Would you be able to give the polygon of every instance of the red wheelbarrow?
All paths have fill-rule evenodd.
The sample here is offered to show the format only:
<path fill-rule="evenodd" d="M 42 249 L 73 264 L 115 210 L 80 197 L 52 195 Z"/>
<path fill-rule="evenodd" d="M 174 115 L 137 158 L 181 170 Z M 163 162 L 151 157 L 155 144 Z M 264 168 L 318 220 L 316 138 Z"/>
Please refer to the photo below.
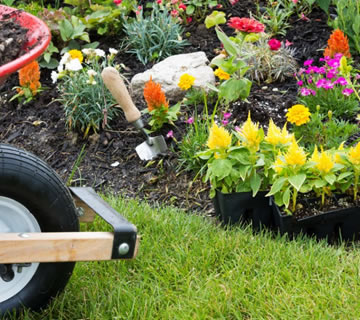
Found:
<path fill-rule="evenodd" d="M 109 205 L 91 188 L 67 188 L 60 179 L 54 170 L 43 161 L 32 154 L 9 145 L 0 143 L 0 317 L 9 312 L 15 312 L 24 307 L 39 309 L 47 305 L 51 298 L 55 296 L 64 288 L 70 277 L 76 261 L 110 260 L 115 259 L 130 259 L 135 257 L 138 244 L 137 229 Z M 0 19 L 13 19 L 23 27 L 28 29 L 24 54 L 17 59 L 0 67 L 0 82 L 5 81 L 6 77 L 40 56 L 49 44 L 51 36 L 47 26 L 38 18 L 19 10 L 0 5 Z M 96 213 L 113 227 L 113 232 L 79 232 L 79 221 L 91 222 Z"/>

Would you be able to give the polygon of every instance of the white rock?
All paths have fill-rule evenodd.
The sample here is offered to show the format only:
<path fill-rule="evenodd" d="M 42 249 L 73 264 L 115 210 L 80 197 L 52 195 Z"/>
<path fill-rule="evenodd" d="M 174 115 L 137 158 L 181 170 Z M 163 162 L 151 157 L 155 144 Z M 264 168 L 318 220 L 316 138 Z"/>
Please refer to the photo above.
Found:
<path fill-rule="evenodd" d="M 145 84 L 149 80 L 151 75 L 153 81 L 160 84 L 167 98 L 171 100 L 178 101 L 182 99 L 186 92 L 178 87 L 178 84 L 180 76 L 185 73 L 189 74 L 195 77 L 194 88 L 203 88 L 207 91 L 206 82 L 215 85 L 215 77 L 212 68 L 208 66 L 208 60 L 204 52 L 197 52 L 193 53 L 176 55 L 169 57 L 162 61 L 156 64 L 150 69 L 142 73 L 135 75 L 131 80 L 131 86 L 134 96 L 141 97 L 143 96 L 143 91 Z"/>

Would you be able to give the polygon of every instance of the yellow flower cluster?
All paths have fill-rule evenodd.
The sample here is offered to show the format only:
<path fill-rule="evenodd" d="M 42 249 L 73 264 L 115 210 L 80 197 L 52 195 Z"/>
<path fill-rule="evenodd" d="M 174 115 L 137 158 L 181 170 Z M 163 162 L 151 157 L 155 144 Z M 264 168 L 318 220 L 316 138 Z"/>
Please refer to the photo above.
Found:
<path fill-rule="evenodd" d="M 349 151 L 348 158 L 350 162 L 354 165 L 360 165 L 360 141 L 355 147 L 351 147 Z"/>
<path fill-rule="evenodd" d="M 192 76 L 186 73 L 182 75 L 181 76 L 179 80 L 178 86 L 179 86 L 181 90 L 186 90 L 190 89 L 193 85 L 195 81 L 195 77 Z"/>
<path fill-rule="evenodd" d="M 71 59 L 78 59 L 81 64 L 83 61 L 83 56 L 81 52 L 81 51 L 74 49 L 75 50 L 71 50 L 68 52 L 70 55 Z"/>
<path fill-rule="evenodd" d="M 219 68 L 215 70 L 214 74 L 221 80 L 226 80 L 230 79 L 230 74 L 224 71 L 223 69 Z"/>
<path fill-rule="evenodd" d="M 306 154 L 303 149 L 302 147 L 299 147 L 295 139 L 294 139 L 287 152 L 284 157 L 285 161 L 287 165 L 304 165 L 306 162 Z"/>
<path fill-rule="evenodd" d="M 249 112 L 247 121 L 244 123 L 239 132 L 240 136 L 244 137 L 243 145 L 255 151 L 258 151 L 262 138 L 259 128 L 259 123 L 256 123 L 256 124 L 251 121 L 250 112 Z"/>
<path fill-rule="evenodd" d="M 213 150 L 218 149 L 224 149 L 230 147 L 232 138 L 230 133 L 224 128 L 223 127 L 219 127 L 214 123 L 211 128 L 210 131 L 209 137 L 207 142 L 207 146 L 211 149 Z"/>
<path fill-rule="evenodd" d="M 306 106 L 299 104 L 292 106 L 288 111 L 286 115 L 287 119 L 287 121 L 296 125 L 296 126 L 300 126 L 310 121 L 310 116 L 311 114 L 309 110 Z"/>
<path fill-rule="evenodd" d="M 275 125 L 272 119 L 270 119 L 269 124 L 267 135 L 264 140 L 269 143 L 275 146 L 279 144 L 286 144 L 290 142 L 294 139 L 294 135 L 293 134 L 289 134 L 286 127 L 286 124 L 284 125 L 282 129 L 281 129 Z"/>
<path fill-rule="evenodd" d="M 323 151 L 319 153 L 317 147 L 316 145 L 313 153 L 309 161 L 313 161 L 315 163 L 315 167 L 321 172 L 323 173 L 327 173 L 331 171 L 335 164 L 335 162 L 333 158 L 328 152 Z"/>

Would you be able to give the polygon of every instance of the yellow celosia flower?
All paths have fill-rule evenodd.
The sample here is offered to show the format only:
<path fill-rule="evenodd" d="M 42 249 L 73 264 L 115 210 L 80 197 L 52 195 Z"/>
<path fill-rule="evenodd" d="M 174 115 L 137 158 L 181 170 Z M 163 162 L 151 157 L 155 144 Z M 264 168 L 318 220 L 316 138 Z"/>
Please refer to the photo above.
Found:
<path fill-rule="evenodd" d="M 250 112 L 249 112 L 247 121 L 245 122 L 240 130 L 239 134 L 246 140 L 244 142 L 243 140 L 243 145 L 256 151 L 258 150 L 262 139 L 259 130 L 259 123 L 255 124 L 251 121 Z"/>
<path fill-rule="evenodd" d="M 279 153 L 279 154 L 276 159 L 273 165 L 273 167 L 276 173 L 280 174 L 282 171 L 285 164 L 282 158 L 282 156 L 280 152 Z"/>
<path fill-rule="evenodd" d="M 195 77 L 192 76 L 186 73 L 182 75 L 181 76 L 179 80 L 178 86 L 183 90 L 187 90 L 191 88 L 195 81 Z"/>
<path fill-rule="evenodd" d="M 71 57 L 71 59 L 78 59 L 80 62 L 81 64 L 83 60 L 83 56 L 81 52 L 81 51 L 74 49 L 75 50 L 71 50 L 67 53 L 69 53 Z"/>
<path fill-rule="evenodd" d="M 210 131 L 209 137 L 207 142 L 207 146 L 212 150 L 222 148 L 228 148 L 231 144 L 231 135 L 225 128 L 221 127 L 219 127 L 214 123 L 211 128 Z"/>
<path fill-rule="evenodd" d="M 270 119 L 269 124 L 267 135 L 264 140 L 273 145 L 284 144 L 285 144 L 292 141 L 293 139 L 293 134 L 289 134 L 286 127 L 286 123 L 283 128 L 284 129 L 281 129 L 275 125 L 272 119 Z"/>
<path fill-rule="evenodd" d="M 215 70 L 214 74 L 221 80 L 226 80 L 230 79 L 230 74 L 224 71 L 223 69 L 219 68 Z"/>
<path fill-rule="evenodd" d="M 300 126 L 310 121 L 310 116 L 311 114 L 309 110 L 306 106 L 299 104 L 292 106 L 288 111 L 286 115 L 288 121 L 291 123 L 295 124 L 296 126 Z"/>
<path fill-rule="evenodd" d="M 344 149 L 344 142 L 342 142 L 339 147 L 337 151 L 339 151 L 335 153 L 334 161 L 337 163 L 342 164 L 344 162 L 341 156 L 342 152 Z"/>
<path fill-rule="evenodd" d="M 310 161 L 312 161 L 316 163 L 315 166 L 320 172 L 324 173 L 328 173 L 334 167 L 335 163 L 335 162 L 331 156 L 326 152 L 322 151 L 323 152 L 319 153 L 317 148 L 316 145 L 312 156 L 310 159 Z"/>
<path fill-rule="evenodd" d="M 285 159 L 286 164 L 291 165 L 304 165 L 306 161 L 306 155 L 303 149 L 304 148 L 299 147 L 296 141 L 297 140 L 293 140 L 287 152 L 284 157 Z"/>
<path fill-rule="evenodd" d="M 360 141 L 355 147 L 351 147 L 348 154 L 348 158 L 351 163 L 355 165 L 360 165 Z"/>

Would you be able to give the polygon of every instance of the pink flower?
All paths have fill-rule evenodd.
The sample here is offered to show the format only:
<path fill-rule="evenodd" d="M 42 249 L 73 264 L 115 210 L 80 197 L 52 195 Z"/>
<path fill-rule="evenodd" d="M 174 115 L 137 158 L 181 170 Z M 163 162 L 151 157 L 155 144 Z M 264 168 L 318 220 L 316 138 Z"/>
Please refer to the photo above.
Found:
<path fill-rule="evenodd" d="M 259 33 L 264 32 L 265 28 L 265 26 L 261 23 L 256 20 L 248 18 L 245 18 L 233 17 L 229 19 L 228 26 L 238 31 L 253 33 Z"/>
<path fill-rule="evenodd" d="M 304 63 L 304 66 L 311 66 L 314 61 L 313 59 L 308 59 L 310 60 L 306 60 Z"/>
<path fill-rule="evenodd" d="M 222 4 L 217 4 L 216 8 L 218 9 L 222 8 Z"/>
<path fill-rule="evenodd" d="M 166 137 L 169 138 L 173 138 L 174 136 L 173 130 L 171 130 L 167 133 Z"/>
<path fill-rule="evenodd" d="M 225 119 L 229 119 L 231 117 L 231 113 L 227 112 L 225 114 L 224 112 L 223 118 Z"/>
<path fill-rule="evenodd" d="M 229 0 L 229 1 L 231 5 L 235 5 L 239 0 Z"/>
<path fill-rule="evenodd" d="M 179 4 L 179 9 L 186 10 L 187 7 L 186 6 L 184 3 L 180 3 L 182 4 Z"/>
<path fill-rule="evenodd" d="M 279 50 L 281 46 L 281 42 L 279 40 L 275 39 L 270 39 L 268 42 L 268 44 L 271 50 L 275 51 Z"/>
<path fill-rule="evenodd" d="M 303 85 L 303 81 L 301 80 L 300 79 L 297 83 L 297 85 L 302 86 Z"/>
<path fill-rule="evenodd" d="M 141 13 L 142 7 L 143 6 L 138 6 L 136 12 L 135 11 L 136 15 L 139 15 Z"/>
<path fill-rule="evenodd" d="M 235 131 L 240 132 L 241 132 L 241 128 L 239 126 L 235 126 L 235 129 L 234 127 Z"/>
<path fill-rule="evenodd" d="M 347 88 L 343 90 L 342 93 L 344 95 L 349 96 L 354 92 L 353 89 L 349 88 Z"/>
<path fill-rule="evenodd" d="M 188 24 L 192 22 L 192 17 L 188 17 L 187 16 L 186 21 Z"/>
<path fill-rule="evenodd" d="M 300 18 L 300 19 L 306 21 L 310 21 L 310 19 L 306 17 L 302 12 Z"/>
<path fill-rule="evenodd" d="M 156 0 L 157 4 L 162 4 L 162 0 L 157 0 L 157 2 Z"/>
<path fill-rule="evenodd" d="M 120 5 L 122 2 L 122 0 L 113 0 L 113 3 L 117 5 Z"/>
<path fill-rule="evenodd" d="M 178 3 L 179 0 L 171 0 L 171 4 L 174 4 Z"/>
<path fill-rule="evenodd" d="M 337 73 L 333 70 L 331 70 L 326 74 L 326 78 L 331 79 L 335 78 L 336 74 Z"/>
<path fill-rule="evenodd" d="M 229 123 L 229 121 L 225 119 L 223 120 L 222 121 L 222 125 L 225 126 Z"/>
<path fill-rule="evenodd" d="M 334 68 L 338 68 L 340 65 L 340 63 L 338 59 L 330 59 L 327 63 L 330 67 Z"/>
<path fill-rule="evenodd" d="M 334 81 L 335 84 L 346 85 L 348 84 L 347 80 L 345 79 L 346 78 L 340 77 Z"/>
<path fill-rule="evenodd" d="M 293 0 L 291 1 L 295 4 L 297 4 L 298 0 Z"/>
<path fill-rule="evenodd" d="M 302 87 L 300 91 L 301 95 L 303 96 L 307 96 L 313 93 L 311 91 L 309 88 L 303 87 Z"/>
<path fill-rule="evenodd" d="M 171 12 L 171 16 L 176 17 L 178 16 L 179 12 L 176 10 L 172 10 Z"/>
<path fill-rule="evenodd" d="M 294 44 L 292 43 L 294 42 L 291 42 L 286 39 L 285 44 L 286 47 L 288 47 Z"/>
<path fill-rule="evenodd" d="M 326 79 L 323 78 L 319 79 L 316 83 L 316 87 L 318 88 L 322 88 L 324 85 L 326 81 Z"/>
<path fill-rule="evenodd" d="M 360 79 L 360 74 L 356 74 L 355 79 L 358 80 Z"/>
<path fill-rule="evenodd" d="M 189 118 L 184 122 L 188 124 L 193 124 L 194 123 L 194 119 L 195 118 L 191 117 Z"/>

